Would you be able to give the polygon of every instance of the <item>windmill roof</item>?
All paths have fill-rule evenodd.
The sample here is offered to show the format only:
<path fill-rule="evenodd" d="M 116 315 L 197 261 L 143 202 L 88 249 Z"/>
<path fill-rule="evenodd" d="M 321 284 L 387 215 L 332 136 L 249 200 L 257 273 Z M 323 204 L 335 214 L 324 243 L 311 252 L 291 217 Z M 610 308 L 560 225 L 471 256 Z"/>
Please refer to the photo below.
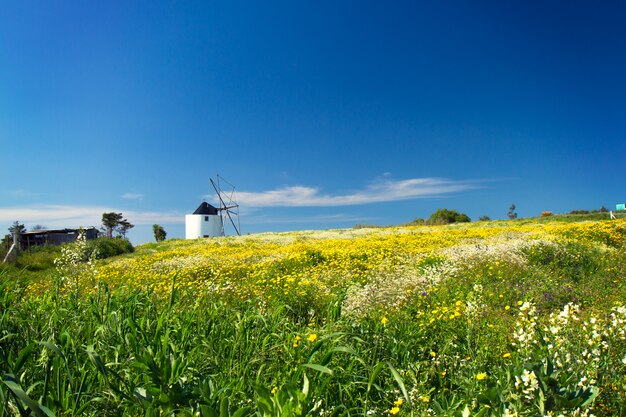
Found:
<path fill-rule="evenodd" d="M 198 215 L 217 215 L 218 213 L 218 209 L 208 203 L 204 202 L 202 202 L 194 212 L 193 214 Z"/>

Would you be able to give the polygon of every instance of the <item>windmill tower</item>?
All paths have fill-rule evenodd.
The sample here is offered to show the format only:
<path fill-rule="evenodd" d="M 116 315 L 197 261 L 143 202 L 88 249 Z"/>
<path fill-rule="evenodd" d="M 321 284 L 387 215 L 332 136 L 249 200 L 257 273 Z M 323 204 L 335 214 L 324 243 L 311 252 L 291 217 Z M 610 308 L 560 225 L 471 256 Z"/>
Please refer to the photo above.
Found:
<path fill-rule="evenodd" d="M 239 206 L 235 200 L 235 188 L 229 183 L 218 175 L 216 181 L 210 178 L 210 182 L 217 196 L 219 203 L 219 207 L 215 207 L 207 202 L 203 202 L 193 213 L 185 215 L 186 233 L 186 239 L 191 239 L 221 236 L 225 235 L 224 227 L 225 219 L 233 228 L 236 234 L 240 236 L 239 213 Z M 221 183 L 226 183 L 229 187 L 229 192 L 221 188 Z"/>

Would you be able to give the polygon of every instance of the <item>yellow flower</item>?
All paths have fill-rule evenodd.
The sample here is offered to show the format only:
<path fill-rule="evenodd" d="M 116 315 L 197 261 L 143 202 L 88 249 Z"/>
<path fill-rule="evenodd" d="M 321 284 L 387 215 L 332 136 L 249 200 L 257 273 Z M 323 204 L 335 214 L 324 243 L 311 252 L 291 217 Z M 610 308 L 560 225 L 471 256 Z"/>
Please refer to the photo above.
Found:
<path fill-rule="evenodd" d="M 308 342 L 309 341 L 310 342 L 314 342 L 317 338 L 317 334 L 313 333 L 311 334 L 307 337 Z"/>
<path fill-rule="evenodd" d="M 430 354 L 431 357 L 436 357 L 436 353 L 433 351 L 431 351 Z"/>
<path fill-rule="evenodd" d="M 399 413 L 400 411 L 399 407 L 395 406 L 397 407 L 393 407 L 389 412 L 389 414 L 394 415 Z"/>
<path fill-rule="evenodd" d="M 272 394 L 275 394 L 278 390 L 277 386 L 276 388 L 275 386 L 271 391 Z"/>
<path fill-rule="evenodd" d="M 518 307 L 519 306 L 522 306 L 523 304 L 523 300 L 522 302 L 521 300 L 517 302 Z"/>
<path fill-rule="evenodd" d="M 293 344 L 293 348 L 297 348 L 299 346 L 298 343 L 294 342 Z"/>
<path fill-rule="evenodd" d="M 476 379 L 479 381 L 483 381 L 482 380 L 486 379 L 487 375 L 486 373 L 479 373 L 476 375 Z"/>
<path fill-rule="evenodd" d="M 442 371 L 441 374 L 442 377 L 445 377 L 447 373 L 446 371 Z"/>
<path fill-rule="evenodd" d="M 505 305 L 505 310 L 507 310 L 507 312 L 510 308 L 510 307 L 508 304 L 506 307 Z"/>
<path fill-rule="evenodd" d="M 508 358 L 512 355 L 511 354 L 507 352 L 508 353 L 503 354 L 503 358 Z"/>
<path fill-rule="evenodd" d="M 418 400 L 425 403 L 428 403 L 430 399 L 429 398 L 428 396 L 420 396 L 419 395 Z"/>
<path fill-rule="evenodd" d="M 399 406 L 403 404 L 403 400 L 399 398 L 399 399 L 394 402 L 394 405 Z"/>
<path fill-rule="evenodd" d="M 383 316 L 381 320 L 382 325 L 386 325 L 387 324 L 389 320 L 388 321 L 387 317 Z"/>

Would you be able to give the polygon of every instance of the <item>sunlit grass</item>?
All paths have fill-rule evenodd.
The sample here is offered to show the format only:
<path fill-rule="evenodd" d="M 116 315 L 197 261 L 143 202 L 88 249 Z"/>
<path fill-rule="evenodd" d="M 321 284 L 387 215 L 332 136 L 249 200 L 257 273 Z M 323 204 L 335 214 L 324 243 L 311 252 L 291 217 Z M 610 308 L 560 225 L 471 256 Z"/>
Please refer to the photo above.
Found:
<path fill-rule="evenodd" d="M 626 367 L 626 220 L 575 223 L 519 221 L 439 226 L 359 229 L 281 233 L 189 241 L 178 240 L 141 245 L 136 252 L 75 269 L 75 276 L 20 284 L 19 277 L 5 273 L 3 280 L 0 331 L 1 364 L 5 383 L 0 387 L 3 415 L 230 415 L 417 415 L 555 415 L 623 415 Z"/>

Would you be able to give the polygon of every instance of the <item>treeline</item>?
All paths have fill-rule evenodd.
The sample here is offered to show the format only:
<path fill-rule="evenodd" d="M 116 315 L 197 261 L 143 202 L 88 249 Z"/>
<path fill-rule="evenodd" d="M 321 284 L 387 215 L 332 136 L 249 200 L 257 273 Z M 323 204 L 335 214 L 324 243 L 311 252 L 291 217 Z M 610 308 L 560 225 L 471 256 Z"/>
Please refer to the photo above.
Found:
<path fill-rule="evenodd" d="M 427 225 L 440 225 L 456 223 L 471 222 L 471 218 L 467 215 L 456 210 L 443 208 L 439 208 L 426 219 L 422 218 L 416 218 L 408 223 L 400 224 L 404 226 Z M 563 214 L 554 214 L 549 211 L 543 211 L 540 217 L 549 217 L 566 221 L 572 221 L 572 218 L 566 217 L 571 215 L 600 215 L 609 213 L 609 210 L 603 206 L 601 208 L 592 210 L 575 209 Z M 514 220 L 519 217 L 516 211 L 516 204 L 511 204 L 506 217 L 510 220 Z M 354 229 L 367 228 L 379 228 L 383 226 L 372 224 L 355 224 Z M 477 221 L 489 221 L 492 219 L 488 216 L 481 216 Z M 599 220 L 601 217 L 594 216 L 594 219 Z M 619 212 L 614 214 L 619 215 Z"/>

